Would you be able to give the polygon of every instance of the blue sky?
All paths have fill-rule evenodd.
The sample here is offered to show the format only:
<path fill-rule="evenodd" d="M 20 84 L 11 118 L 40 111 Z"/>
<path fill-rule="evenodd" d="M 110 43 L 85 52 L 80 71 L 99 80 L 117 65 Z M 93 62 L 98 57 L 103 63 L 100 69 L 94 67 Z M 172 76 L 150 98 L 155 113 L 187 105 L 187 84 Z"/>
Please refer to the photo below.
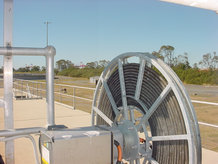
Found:
<path fill-rule="evenodd" d="M 201 59 L 203 54 L 210 52 L 218 51 L 218 16 L 215 12 L 202 9 L 194 8 L 161 2 L 157 0 L 63 0 L 14 0 L 14 15 L 13 38 L 13 46 L 20 47 L 45 47 L 46 43 L 46 27 L 43 22 L 48 21 L 52 22 L 49 26 L 49 44 L 55 46 L 57 53 L 55 60 L 64 59 L 70 60 L 76 64 L 104 59 L 111 60 L 119 54 L 127 52 L 147 52 L 158 51 L 162 45 L 171 45 L 175 47 L 175 55 L 184 54 L 184 52 L 188 52 L 191 65 Z M 42 66 L 45 62 L 43 57 L 14 57 L 14 64 L 15 68 L 22 66 L 33 64 Z M 0 45 L 3 46 L 3 0 L 0 0 Z M 2 57 L 0 63 L 2 66 Z"/>

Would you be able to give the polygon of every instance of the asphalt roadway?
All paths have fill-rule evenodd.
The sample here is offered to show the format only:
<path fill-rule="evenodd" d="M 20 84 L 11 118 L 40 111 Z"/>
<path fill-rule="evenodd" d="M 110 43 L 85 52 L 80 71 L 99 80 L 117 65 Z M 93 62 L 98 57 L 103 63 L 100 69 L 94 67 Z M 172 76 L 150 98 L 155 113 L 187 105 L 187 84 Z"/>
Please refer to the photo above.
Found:
<path fill-rule="evenodd" d="M 185 84 L 185 86 L 190 96 L 198 96 L 213 97 L 218 97 L 218 86 L 201 85 L 195 85 L 189 84 Z M 218 103 L 218 100 L 217 101 Z"/>

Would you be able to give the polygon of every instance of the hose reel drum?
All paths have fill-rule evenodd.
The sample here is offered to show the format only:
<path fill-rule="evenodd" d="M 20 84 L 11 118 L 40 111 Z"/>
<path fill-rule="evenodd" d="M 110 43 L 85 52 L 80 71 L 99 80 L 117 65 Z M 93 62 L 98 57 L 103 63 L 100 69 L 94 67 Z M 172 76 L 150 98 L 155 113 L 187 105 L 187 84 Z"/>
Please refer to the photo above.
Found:
<path fill-rule="evenodd" d="M 172 69 L 161 60 L 148 53 L 127 53 L 119 56 L 112 60 L 103 72 L 96 87 L 92 109 L 92 125 L 106 125 L 116 129 L 119 129 L 123 136 L 122 144 L 123 159 L 132 163 L 177 164 L 196 164 L 201 163 L 201 146 L 199 129 L 193 106 L 184 86 Z"/>

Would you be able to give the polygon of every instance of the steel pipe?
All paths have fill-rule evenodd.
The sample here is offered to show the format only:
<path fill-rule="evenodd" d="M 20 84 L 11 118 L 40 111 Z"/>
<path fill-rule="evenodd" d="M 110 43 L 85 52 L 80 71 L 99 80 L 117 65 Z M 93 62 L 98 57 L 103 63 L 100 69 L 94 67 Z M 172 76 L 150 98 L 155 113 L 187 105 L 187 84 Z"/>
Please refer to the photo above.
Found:
<path fill-rule="evenodd" d="M 56 125 L 55 124 L 55 119 L 54 102 L 54 61 L 55 49 L 51 47 L 47 48 L 49 49 L 46 49 L 47 54 L 46 59 L 46 84 L 47 96 L 46 100 L 47 104 L 47 122 L 48 126 Z"/>
<path fill-rule="evenodd" d="M 1 130 L 0 133 L 0 137 L 9 137 L 13 136 L 24 135 L 38 133 L 41 131 L 45 130 L 45 128 L 39 127 L 33 127 L 29 128 L 25 128 L 15 129 Z"/>
<path fill-rule="evenodd" d="M 13 119 L 14 119 L 13 112 L 13 95 L 12 91 L 13 85 L 13 58 L 11 53 L 7 53 L 7 56 L 4 56 L 4 102 L 5 100 L 4 107 L 4 128 L 7 129 L 12 129 L 14 128 L 14 124 Z M 4 0 L 4 20 L 3 27 L 4 25 L 3 39 L 3 43 L 5 47 L 12 47 L 13 33 L 13 0 Z M 8 141 L 6 142 L 5 143 L 5 159 L 7 164 L 14 164 L 14 142 L 12 141 Z"/>
<path fill-rule="evenodd" d="M 40 164 L 39 157 L 38 155 L 36 143 L 34 139 L 31 135 L 19 135 L 17 136 L 18 135 L 10 137 L 4 138 L 0 138 L 0 142 L 5 142 L 16 139 L 21 138 L 26 138 L 30 139 L 30 141 L 32 142 L 35 158 L 35 160 L 36 164 Z"/>
<path fill-rule="evenodd" d="M 7 56 L 11 54 L 11 55 L 16 56 L 49 56 L 53 55 L 53 57 L 56 53 L 56 51 L 54 47 L 52 46 L 48 46 L 44 48 L 34 48 L 18 47 L 0 47 L 0 55 Z"/>
<path fill-rule="evenodd" d="M 8 56 L 8 55 L 27 56 L 45 56 L 46 58 L 46 88 L 47 96 L 46 100 L 47 104 L 47 125 L 50 126 L 55 125 L 55 121 L 54 100 L 54 57 L 56 53 L 56 51 L 54 47 L 52 46 L 48 46 L 44 48 L 30 48 L 12 47 L 0 47 L 0 55 L 4 55 L 6 59 Z M 12 77 L 12 76 L 13 75 L 9 76 Z"/>

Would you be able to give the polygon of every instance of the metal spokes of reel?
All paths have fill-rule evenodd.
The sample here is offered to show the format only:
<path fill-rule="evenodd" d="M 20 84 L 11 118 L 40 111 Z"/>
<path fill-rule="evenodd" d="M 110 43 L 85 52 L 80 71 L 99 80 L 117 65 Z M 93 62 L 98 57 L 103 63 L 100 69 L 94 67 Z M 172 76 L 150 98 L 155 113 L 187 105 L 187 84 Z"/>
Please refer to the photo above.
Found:
<path fill-rule="evenodd" d="M 124 159 L 131 163 L 180 164 L 196 164 L 201 163 L 201 145 L 198 125 L 194 110 L 189 97 L 182 83 L 173 71 L 161 60 L 147 53 L 127 53 L 119 56 L 112 60 L 102 74 L 99 81 L 95 92 L 92 110 L 92 121 L 93 125 L 108 125 L 117 128 L 122 132 L 124 139 L 123 149 L 124 151 Z"/>

